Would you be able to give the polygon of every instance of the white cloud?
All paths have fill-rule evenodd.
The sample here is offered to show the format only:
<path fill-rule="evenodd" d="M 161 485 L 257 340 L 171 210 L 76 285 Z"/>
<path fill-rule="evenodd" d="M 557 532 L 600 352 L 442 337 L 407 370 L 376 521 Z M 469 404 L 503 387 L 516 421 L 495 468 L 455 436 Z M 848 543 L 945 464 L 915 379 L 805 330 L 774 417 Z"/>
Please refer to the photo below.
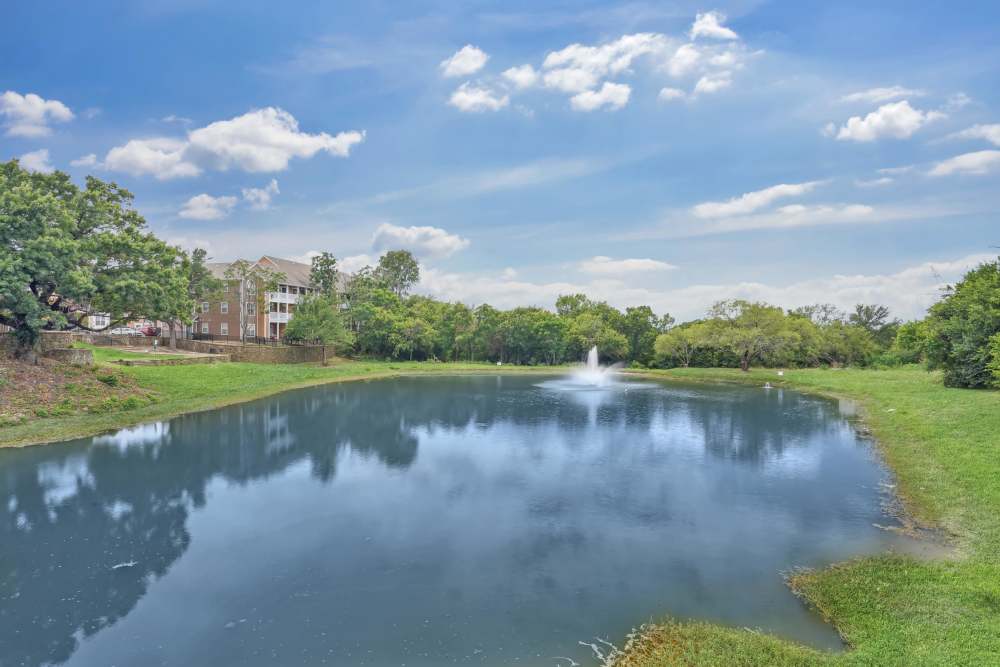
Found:
<path fill-rule="evenodd" d="M 659 92 L 658 99 L 662 101 L 668 101 L 681 100 L 686 98 L 686 92 L 680 89 L 668 87 L 664 87 Z"/>
<path fill-rule="evenodd" d="M 241 193 L 244 201 L 248 203 L 249 207 L 253 210 L 264 210 L 269 209 L 273 196 L 280 193 L 276 179 L 271 179 L 269 183 L 263 188 L 242 188 Z"/>
<path fill-rule="evenodd" d="M 48 149 L 40 149 L 38 150 L 26 153 L 20 156 L 19 161 L 21 167 L 29 171 L 43 173 L 49 173 L 55 170 L 49 161 L 49 153 Z"/>
<path fill-rule="evenodd" d="M 72 111 L 64 104 L 57 100 L 46 100 L 34 93 L 23 95 L 9 90 L 0 95 L 0 116 L 5 117 L 4 127 L 6 136 L 24 137 L 33 138 L 51 135 L 50 122 L 68 122 L 74 118 Z"/>
<path fill-rule="evenodd" d="M 882 211 L 878 217 L 874 208 L 863 204 L 831 204 L 809 205 L 793 204 L 780 207 L 768 212 L 715 219 L 697 229 L 693 235 L 706 235 L 765 229 L 781 229 L 887 221 L 895 218 L 892 214 Z"/>
<path fill-rule="evenodd" d="M 996 258 L 992 255 L 972 255 L 949 261 L 925 262 L 893 273 L 840 275 L 813 278 L 776 285 L 756 282 L 701 284 L 665 289 L 654 289 L 637 286 L 633 280 L 599 278 L 585 282 L 533 282 L 511 278 L 498 280 L 493 274 L 448 273 L 424 266 L 418 290 L 446 300 L 458 300 L 468 304 L 488 303 L 503 308 L 531 305 L 552 308 L 557 295 L 584 292 L 594 298 L 607 301 L 618 308 L 648 304 L 657 312 L 670 312 L 683 321 L 702 317 L 712 303 L 725 298 L 741 298 L 754 301 L 763 301 L 789 308 L 820 302 L 831 303 L 845 310 L 850 309 L 857 303 L 882 303 L 888 305 L 895 316 L 906 318 L 921 317 L 928 306 L 939 298 L 941 286 L 955 282 L 965 271 L 981 262 Z"/>
<path fill-rule="evenodd" d="M 146 174 L 154 175 L 158 180 L 167 180 L 175 178 L 196 176 L 202 172 L 201 168 L 186 159 L 185 154 L 188 145 L 185 141 L 167 138 L 133 139 L 124 145 L 112 148 L 107 154 L 104 160 L 104 165 L 107 170 L 129 173 L 136 176 Z"/>
<path fill-rule="evenodd" d="M 647 258 L 633 258 L 616 260 L 606 256 L 596 256 L 588 260 L 581 262 L 579 268 L 582 272 L 600 275 L 618 275 L 638 273 L 659 272 L 673 270 L 677 268 L 676 266 L 665 262 Z"/>
<path fill-rule="evenodd" d="M 903 139 L 912 136 L 915 132 L 928 123 L 945 117 L 944 113 L 937 111 L 925 112 L 911 107 L 907 99 L 899 102 L 885 104 L 863 118 L 859 116 L 852 117 L 841 127 L 836 136 L 837 140 L 849 140 L 861 142 L 869 142 L 884 137 Z"/>
<path fill-rule="evenodd" d="M 162 118 L 162 122 L 169 123 L 176 123 L 184 125 L 188 125 L 192 123 L 192 119 L 174 114 L 170 114 Z"/>
<path fill-rule="evenodd" d="M 855 181 L 855 184 L 860 187 L 867 188 L 886 186 L 893 183 L 894 179 L 887 176 L 883 176 L 875 179 L 865 180 L 860 179 Z"/>
<path fill-rule="evenodd" d="M 487 111 L 497 111 L 509 105 L 509 96 L 500 94 L 493 90 L 466 82 L 453 92 L 448 103 L 463 112 L 481 113 Z"/>
<path fill-rule="evenodd" d="M 693 44 L 682 44 L 667 61 L 666 68 L 670 75 L 678 78 L 686 75 L 696 69 L 701 59 L 701 53 Z"/>
<path fill-rule="evenodd" d="M 161 180 L 199 175 L 206 167 L 224 171 L 234 167 L 250 173 L 284 171 L 292 158 L 310 158 L 322 151 L 338 157 L 347 157 L 352 147 L 365 139 L 364 131 L 348 131 L 332 136 L 326 133 L 310 134 L 300 131 L 296 119 L 281 108 L 269 107 L 252 111 L 229 120 L 215 122 L 188 133 L 186 140 L 170 138 L 137 139 L 110 150 L 104 161 L 106 169 L 138 175 L 150 174 Z"/>
<path fill-rule="evenodd" d="M 731 73 L 726 71 L 716 73 L 703 76 L 698 80 L 694 89 L 694 94 L 710 94 L 729 87 L 732 82 L 731 77 Z"/>
<path fill-rule="evenodd" d="M 819 185 L 822 181 L 812 181 L 795 184 L 779 184 L 760 190 L 746 193 L 723 202 L 707 202 L 696 205 L 691 209 L 695 216 L 701 218 L 715 218 L 744 215 L 754 212 L 769 205 L 778 199 L 801 196 L 809 192 Z"/>
<path fill-rule="evenodd" d="M 571 100 L 571 105 L 574 110 L 588 112 L 604 107 L 610 110 L 617 110 L 627 105 L 632 89 L 626 84 L 605 82 L 599 91 L 585 91 L 573 96 Z"/>
<path fill-rule="evenodd" d="M 924 96 L 925 92 L 921 90 L 906 88 L 898 85 L 889 87 L 879 87 L 852 93 L 839 98 L 841 102 L 850 103 L 862 102 L 869 103 L 880 103 L 902 98 Z"/>
<path fill-rule="evenodd" d="M 985 174 L 1000 166 L 1000 150 L 983 150 L 959 155 L 937 163 L 928 173 L 932 176 L 942 176 L 954 174 Z"/>
<path fill-rule="evenodd" d="M 517 88 L 521 89 L 530 88 L 537 84 L 539 77 L 538 72 L 529 64 L 509 68 L 501 74 L 504 78 Z"/>
<path fill-rule="evenodd" d="M 911 172 L 915 169 L 914 165 L 904 165 L 906 166 L 895 167 L 881 168 L 877 170 L 878 173 L 888 175 L 898 175 L 907 173 Z"/>
<path fill-rule="evenodd" d="M 179 237 L 169 237 L 164 241 L 169 245 L 179 247 L 188 252 L 191 252 L 196 249 L 204 249 L 210 259 L 214 254 L 214 249 L 212 243 L 207 240 L 181 236 Z"/>
<path fill-rule="evenodd" d="M 367 254 L 357 254 L 359 255 L 348 256 L 338 260 L 338 268 L 343 271 L 349 273 L 353 273 L 367 266 L 375 265 L 377 259 Z"/>
<path fill-rule="evenodd" d="M 206 194 L 200 194 L 189 199 L 184 205 L 178 215 L 183 218 L 197 220 L 214 220 L 226 217 L 237 204 L 237 198 L 232 196 L 224 196 L 216 197 Z"/>
<path fill-rule="evenodd" d="M 693 39 L 700 37 L 705 37 L 714 39 L 733 40 L 740 38 L 733 30 L 722 25 L 726 18 L 724 14 L 716 11 L 709 11 L 709 12 L 697 14 L 690 31 L 690 37 Z"/>
<path fill-rule="evenodd" d="M 420 257 L 435 258 L 447 257 L 469 246 L 469 241 L 457 235 L 449 233 L 443 229 L 430 226 L 418 226 L 402 227 L 383 222 L 376 230 L 372 239 L 372 249 L 377 252 L 389 250 L 402 249 L 408 250 Z"/>
<path fill-rule="evenodd" d="M 959 132 L 949 135 L 949 138 L 960 139 L 982 139 L 987 141 L 996 146 L 1000 146 L 1000 124 L 978 124 Z"/>
<path fill-rule="evenodd" d="M 597 74 L 582 68 L 563 68 L 544 73 L 543 81 L 546 87 L 551 88 L 567 93 L 577 93 L 592 89 L 597 85 L 599 78 Z"/>
<path fill-rule="evenodd" d="M 656 33 L 637 33 L 623 36 L 614 41 L 597 46 L 589 46 L 576 43 L 557 51 L 550 52 L 544 60 L 543 67 L 548 70 L 565 69 L 580 69 L 590 72 L 599 77 L 618 74 L 629 69 L 634 60 L 644 55 L 660 51 L 667 45 L 664 36 Z"/>
<path fill-rule="evenodd" d="M 470 44 L 468 44 L 451 56 L 440 63 L 440 68 L 444 77 L 458 77 L 470 75 L 478 71 L 484 67 L 489 57 L 485 52 Z"/>
<path fill-rule="evenodd" d="M 96 154 L 91 153 L 83 156 L 70 162 L 71 166 L 78 167 L 94 167 L 99 165 Z"/>

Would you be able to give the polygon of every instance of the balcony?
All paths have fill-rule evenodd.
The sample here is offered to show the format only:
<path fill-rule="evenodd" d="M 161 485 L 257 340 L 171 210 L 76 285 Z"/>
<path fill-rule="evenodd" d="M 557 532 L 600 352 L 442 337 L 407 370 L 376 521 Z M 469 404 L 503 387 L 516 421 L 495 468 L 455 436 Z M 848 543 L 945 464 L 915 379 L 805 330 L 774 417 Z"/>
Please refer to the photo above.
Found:
<path fill-rule="evenodd" d="M 268 312 L 268 321 L 272 323 L 287 323 L 290 318 L 290 313 L 272 312 Z"/>
<path fill-rule="evenodd" d="M 278 292 L 268 292 L 266 295 L 268 301 L 280 303 L 298 303 L 302 295 Z"/>

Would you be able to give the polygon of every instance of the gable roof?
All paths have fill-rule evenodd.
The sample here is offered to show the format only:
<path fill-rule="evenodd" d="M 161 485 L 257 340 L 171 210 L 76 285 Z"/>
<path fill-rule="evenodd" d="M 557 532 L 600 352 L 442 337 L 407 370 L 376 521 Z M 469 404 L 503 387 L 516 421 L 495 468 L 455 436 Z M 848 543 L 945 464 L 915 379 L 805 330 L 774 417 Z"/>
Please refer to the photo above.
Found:
<path fill-rule="evenodd" d="M 291 285 L 310 287 L 312 284 L 310 279 L 311 267 L 310 265 L 276 257 L 264 255 L 258 262 L 258 264 L 269 264 L 271 269 L 285 274 L 285 279 L 281 282 Z"/>

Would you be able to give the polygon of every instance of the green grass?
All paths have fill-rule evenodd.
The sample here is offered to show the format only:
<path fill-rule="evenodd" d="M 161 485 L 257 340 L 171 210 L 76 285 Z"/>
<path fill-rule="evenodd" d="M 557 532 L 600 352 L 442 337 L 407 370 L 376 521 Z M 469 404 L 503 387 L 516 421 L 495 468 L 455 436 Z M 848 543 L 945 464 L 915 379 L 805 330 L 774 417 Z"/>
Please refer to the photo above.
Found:
<path fill-rule="evenodd" d="M 0 429 L 0 447 L 43 443 L 88 436 L 176 415 L 250 400 L 289 389 L 332 382 L 389 377 L 407 374 L 457 373 L 468 372 L 497 372 L 514 373 L 559 371 L 552 367 L 523 367 L 483 364 L 359 361 L 339 361 L 327 367 L 316 364 L 275 364 L 229 363 L 167 366 L 111 366 L 108 362 L 123 357 L 109 348 L 95 348 L 95 362 L 99 364 L 98 377 L 106 369 L 135 379 L 139 387 L 153 394 L 154 402 L 122 411 L 109 410 L 99 414 L 47 415 Z"/>
<path fill-rule="evenodd" d="M 852 649 L 843 653 L 821 653 L 765 634 L 701 623 L 671 620 L 648 627 L 615 664 L 619 667 L 657 667 L 681 665 L 1000 665 L 1000 392 L 943 388 L 939 376 L 914 368 L 896 370 L 791 370 L 780 379 L 771 369 L 744 374 L 724 369 L 683 369 L 650 373 L 653 377 L 722 382 L 773 383 L 858 400 L 887 462 L 896 474 L 900 494 L 910 515 L 919 522 L 938 527 L 951 536 L 956 548 L 954 556 L 930 561 L 889 554 L 861 559 L 794 576 L 790 582 L 794 590 L 834 624 Z"/>
<path fill-rule="evenodd" d="M 74 348 L 92 350 L 95 362 L 99 364 L 113 362 L 119 360 L 152 359 L 171 359 L 182 358 L 186 355 L 178 354 L 133 352 L 114 347 L 98 346 L 80 342 L 72 344 Z"/>

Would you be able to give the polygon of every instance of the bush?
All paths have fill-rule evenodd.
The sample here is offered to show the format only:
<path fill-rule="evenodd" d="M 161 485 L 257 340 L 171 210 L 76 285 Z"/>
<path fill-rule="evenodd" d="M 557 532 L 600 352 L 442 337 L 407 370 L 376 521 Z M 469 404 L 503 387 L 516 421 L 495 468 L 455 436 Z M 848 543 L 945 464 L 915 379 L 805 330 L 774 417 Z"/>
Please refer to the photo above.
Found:
<path fill-rule="evenodd" d="M 105 375 L 98 375 L 96 376 L 99 381 L 105 384 L 110 387 L 118 387 L 120 384 L 120 379 L 118 375 L 112 374 L 107 374 Z"/>

